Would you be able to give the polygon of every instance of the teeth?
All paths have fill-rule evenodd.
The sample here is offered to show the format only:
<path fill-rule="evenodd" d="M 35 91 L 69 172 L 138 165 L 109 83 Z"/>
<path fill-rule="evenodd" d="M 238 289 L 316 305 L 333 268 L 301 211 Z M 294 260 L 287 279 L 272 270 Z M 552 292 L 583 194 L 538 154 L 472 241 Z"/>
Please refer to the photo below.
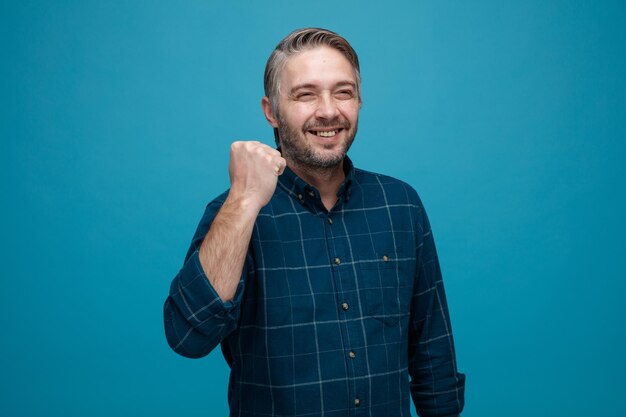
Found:
<path fill-rule="evenodd" d="M 338 132 L 335 130 L 331 131 L 318 131 L 317 134 L 318 136 L 325 137 L 331 137 L 333 136 Z"/>

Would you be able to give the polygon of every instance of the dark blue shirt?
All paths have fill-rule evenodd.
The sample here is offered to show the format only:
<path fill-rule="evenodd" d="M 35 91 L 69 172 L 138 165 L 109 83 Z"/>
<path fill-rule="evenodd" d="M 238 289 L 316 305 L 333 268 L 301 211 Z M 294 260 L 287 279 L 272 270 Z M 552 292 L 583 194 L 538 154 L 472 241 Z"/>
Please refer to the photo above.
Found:
<path fill-rule="evenodd" d="M 463 409 L 465 376 L 457 371 L 452 334 L 442 279 L 430 225 L 418 195 L 409 185 L 393 178 L 356 169 L 346 158 L 346 178 L 338 193 L 338 202 L 329 212 L 324 208 L 318 191 L 287 169 L 279 179 L 273 198 L 257 217 L 242 276 L 234 300 L 223 303 L 205 276 L 198 257 L 198 250 L 215 216 L 226 198 L 226 192 L 210 203 L 197 229 L 183 267 L 173 281 L 165 307 L 165 328 L 169 345 L 182 356 L 203 357 L 219 344 L 231 368 L 228 399 L 232 416 L 334 416 L 410 417 L 409 400 L 411 396 L 419 416 L 453 416 Z"/>

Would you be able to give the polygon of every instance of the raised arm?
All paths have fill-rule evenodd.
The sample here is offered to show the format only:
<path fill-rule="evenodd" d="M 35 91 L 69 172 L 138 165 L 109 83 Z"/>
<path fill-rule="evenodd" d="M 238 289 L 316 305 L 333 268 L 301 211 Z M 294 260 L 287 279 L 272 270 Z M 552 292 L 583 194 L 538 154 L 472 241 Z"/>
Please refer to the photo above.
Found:
<path fill-rule="evenodd" d="M 246 272 L 244 268 L 247 251 L 255 220 L 261 208 L 269 202 L 276 188 L 277 179 L 287 164 L 278 151 L 258 142 L 234 142 L 231 147 L 229 167 L 231 187 L 223 203 L 217 201 L 210 204 L 199 226 L 183 266 L 172 282 L 169 295 L 164 306 L 165 331 L 168 342 L 171 348 L 185 357 L 200 357 L 206 355 L 229 333 L 236 327 Z"/>

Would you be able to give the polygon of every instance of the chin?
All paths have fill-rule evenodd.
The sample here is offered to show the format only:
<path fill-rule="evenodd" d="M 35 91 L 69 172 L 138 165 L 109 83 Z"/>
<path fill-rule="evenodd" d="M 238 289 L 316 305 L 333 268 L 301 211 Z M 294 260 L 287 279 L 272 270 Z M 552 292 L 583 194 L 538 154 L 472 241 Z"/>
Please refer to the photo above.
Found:
<path fill-rule="evenodd" d="M 312 155 L 311 154 L 309 160 L 313 163 L 311 164 L 321 168 L 329 168 L 333 167 L 342 162 L 347 152 L 340 151 L 336 151 L 326 152 L 323 151 L 319 152 L 314 152 Z"/>

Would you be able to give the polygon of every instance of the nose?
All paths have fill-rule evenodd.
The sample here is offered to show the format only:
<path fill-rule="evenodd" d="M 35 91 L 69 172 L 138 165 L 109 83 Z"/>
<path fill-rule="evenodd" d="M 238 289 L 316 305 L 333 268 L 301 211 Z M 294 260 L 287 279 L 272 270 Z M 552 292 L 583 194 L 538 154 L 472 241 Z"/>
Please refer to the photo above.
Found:
<path fill-rule="evenodd" d="M 339 114 L 339 110 L 337 104 L 333 98 L 330 94 L 323 94 L 319 96 L 315 115 L 319 118 L 324 119 L 331 119 L 336 118 Z"/>

